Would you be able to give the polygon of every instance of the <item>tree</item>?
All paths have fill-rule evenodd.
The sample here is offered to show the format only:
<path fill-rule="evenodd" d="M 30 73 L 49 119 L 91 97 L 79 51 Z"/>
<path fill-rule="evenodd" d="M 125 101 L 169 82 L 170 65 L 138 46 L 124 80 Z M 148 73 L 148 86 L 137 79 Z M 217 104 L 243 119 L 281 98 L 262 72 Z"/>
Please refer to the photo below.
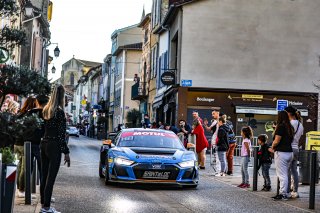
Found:
<path fill-rule="evenodd" d="M 129 111 L 128 112 L 126 117 L 128 124 L 129 122 L 129 127 L 130 127 L 134 128 L 138 126 L 139 123 L 141 123 L 141 114 L 137 109 L 133 109 Z"/>

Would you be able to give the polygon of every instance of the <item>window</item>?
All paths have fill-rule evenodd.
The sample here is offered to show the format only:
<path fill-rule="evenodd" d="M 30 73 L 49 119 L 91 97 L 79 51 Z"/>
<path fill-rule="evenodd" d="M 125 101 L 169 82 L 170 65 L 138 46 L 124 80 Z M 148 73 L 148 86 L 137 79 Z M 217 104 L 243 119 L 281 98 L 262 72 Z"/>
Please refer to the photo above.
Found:
<path fill-rule="evenodd" d="M 70 85 L 74 85 L 74 73 L 71 73 L 70 76 Z"/>

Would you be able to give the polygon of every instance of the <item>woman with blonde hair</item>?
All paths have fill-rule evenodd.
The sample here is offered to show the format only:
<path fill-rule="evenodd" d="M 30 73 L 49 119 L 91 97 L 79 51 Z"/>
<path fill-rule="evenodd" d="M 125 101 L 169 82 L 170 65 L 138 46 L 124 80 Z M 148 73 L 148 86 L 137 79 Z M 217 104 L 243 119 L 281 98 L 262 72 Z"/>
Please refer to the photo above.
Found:
<path fill-rule="evenodd" d="M 40 186 L 40 191 L 42 208 L 41 211 L 43 213 L 60 213 L 54 209 L 55 208 L 50 207 L 53 188 L 58 171 L 60 166 L 62 152 L 65 156 L 64 160 L 68 167 L 70 166 L 69 148 L 68 147 L 65 140 L 66 128 L 66 119 L 64 110 L 65 102 L 65 88 L 61 85 L 56 85 L 52 93 L 48 103 L 43 109 L 43 113 L 45 132 L 44 137 L 40 145 L 41 152 L 42 172 L 42 176 Z"/>

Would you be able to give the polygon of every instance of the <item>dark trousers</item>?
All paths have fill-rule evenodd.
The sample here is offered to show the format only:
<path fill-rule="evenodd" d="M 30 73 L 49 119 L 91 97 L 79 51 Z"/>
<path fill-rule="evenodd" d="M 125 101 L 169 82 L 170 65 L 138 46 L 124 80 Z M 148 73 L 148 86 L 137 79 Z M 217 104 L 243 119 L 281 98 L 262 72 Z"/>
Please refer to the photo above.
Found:
<path fill-rule="evenodd" d="M 262 163 L 262 175 L 264 179 L 264 185 L 265 187 L 269 187 L 271 186 L 271 182 L 269 172 L 271 165 L 270 163 Z"/>
<path fill-rule="evenodd" d="M 35 158 L 37 161 L 38 170 L 40 175 L 40 181 L 41 179 L 41 160 L 40 149 L 40 145 L 38 144 L 31 144 L 31 163 Z M 33 173 L 33 163 L 32 162 L 31 164 L 31 170 Z"/>
<path fill-rule="evenodd" d="M 56 177 L 58 173 L 61 161 L 61 153 L 60 148 L 57 141 L 42 141 L 40 146 L 41 152 L 41 158 L 42 166 L 41 168 L 42 172 L 42 176 L 40 184 L 41 205 L 42 203 L 44 207 L 50 207 L 51 198 L 54 184 L 55 182 Z"/>

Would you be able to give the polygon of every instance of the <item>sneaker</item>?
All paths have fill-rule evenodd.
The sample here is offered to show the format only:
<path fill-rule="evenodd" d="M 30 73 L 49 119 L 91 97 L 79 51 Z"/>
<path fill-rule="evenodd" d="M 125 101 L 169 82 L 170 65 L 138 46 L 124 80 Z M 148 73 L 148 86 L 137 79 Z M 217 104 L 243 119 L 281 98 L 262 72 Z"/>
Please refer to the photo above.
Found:
<path fill-rule="evenodd" d="M 243 183 L 240 184 L 236 187 L 240 187 L 240 188 L 245 184 Z"/>
<path fill-rule="evenodd" d="M 244 185 L 240 186 L 240 188 L 250 188 L 250 184 L 242 184 Z"/>
<path fill-rule="evenodd" d="M 220 176 L 226 176 L 224 172 L 222 172 L 221 171 Z"/>
<path fill-rule="evenodd" d="M 292 192 L 291 194 L 291 198 L 299 198 L 299 193 L 297 192 Z"/>
<path fill-rule="evenodd" d="M 18 191 L 18 196 L 17 194 L 18 198 L 25 198 L 25 192 L 22 192 Z"/>
<path fill-rule="evenodd" d="M 288 199 L 289 198 L 285 195 L 280 195 L 282 194 L 278 195 L 274 197 L 273 198 L 274 201 L 283 200 L 283 201 L 287 201 Z"/>
<path fill-rule="evenodd" d="M 233 173 L 230 171 L 229 171 L 225 174 L 232 176 L 233 176 Z"/>
<path fill-rule="evenodd" d="M 204 167 L 200 166 L 199 169 L 204 170 L 205 170 L 205 167 L 203 166 Z"/>
<path fill-rule="evenodd" d="M 57 209 L 50 207 L 52 208 L 50 208 L 47 210 L 43 208 L 42 207 L 40 213 L 62 213 L 55 210 Z"/>

